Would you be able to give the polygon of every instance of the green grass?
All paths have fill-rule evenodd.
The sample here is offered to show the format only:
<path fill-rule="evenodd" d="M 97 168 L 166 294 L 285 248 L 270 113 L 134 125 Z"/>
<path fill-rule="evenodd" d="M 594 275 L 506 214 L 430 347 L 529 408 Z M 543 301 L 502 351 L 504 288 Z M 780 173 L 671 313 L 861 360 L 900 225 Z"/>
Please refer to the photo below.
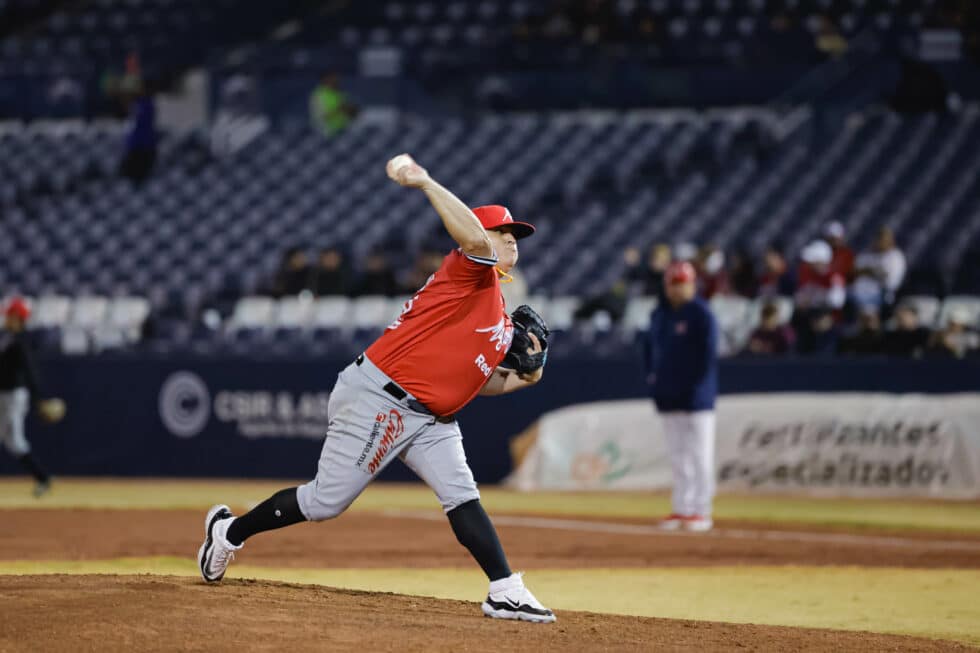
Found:
<path fill-rule="evenodd" d="M 839 567 L 736 567 L 551 570 L 529 571 L 528 584 L 542 601 L 551 608 L 659 617 L 884 632 L 954 640 L 980 646 L 980 605 L 975 596 L 980 583 L 980 570 L 914 569 Z M 486 592 L 486 581 L 479 569 L 275 569 L 233 564 L 228 578 L 253 578 L 476 601 Z M 0 574 L 72 573 L 85 574 L 105 573 L 120 574 L 146 573 L 197 576 L 193 559 L 163 557 L 104 561 L 0 562 Z"/>
<path fill-rule="evenodd" d="M 930 531 L 980 532 L 980 505 L 976 502 L 949 502 L 915 500 L 826 499 L 768 496 L 720 496 L 716 503 L 716 518 L 818 526 L 838 526 L 853 529 L 906 529 Z M 27 479 L 0 479 L 0 508 L 203 509 L 216 502 L 227 503 L 238 509 L 250 507 L 293 481 L 83 479 L 73 478 L 58 479 L 51 494 L 39 500 L 32 499 Z M 489 512 L 620 518 L 655 518 L 669 511 L 669 501 L 664 493 L 624 492 L 564 493 L 557 492 L 523 493 L 495 487 L 480 489 Z M 420 484 L 378 484 L 371 485 L 350 509 L 357 511 L 403 510 L 440 510 L 431 490 Z"/>

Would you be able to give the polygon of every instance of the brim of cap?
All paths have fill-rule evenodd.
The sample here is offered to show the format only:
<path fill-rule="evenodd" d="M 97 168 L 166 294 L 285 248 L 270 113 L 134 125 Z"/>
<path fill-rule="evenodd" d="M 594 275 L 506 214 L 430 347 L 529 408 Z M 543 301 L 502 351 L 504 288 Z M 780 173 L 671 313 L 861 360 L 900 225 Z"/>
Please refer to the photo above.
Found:
<path fill-rule="evenodd" d="M 535 227 L 528 223 L 515 221 L 513 222 L 506 222 L 491 228 L 495 230 L 500 228 L 509 227 L 515 238 L 520 239 L 530 236 L 535 232 Z"/>

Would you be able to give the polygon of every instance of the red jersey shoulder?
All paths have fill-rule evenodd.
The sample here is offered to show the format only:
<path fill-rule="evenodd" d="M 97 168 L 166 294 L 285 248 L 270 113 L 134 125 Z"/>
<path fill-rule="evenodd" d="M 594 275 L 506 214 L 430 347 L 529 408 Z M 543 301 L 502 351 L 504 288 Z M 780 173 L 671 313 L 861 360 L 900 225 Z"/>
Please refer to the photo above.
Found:
<path fill-rule="evenodd" d="M 441 268 L 451 280 L 476 285 L 492 285 L 495 281 L 496 272 L 495 268 L 496 258 L 487 259 L 480 257 L 472 257 L 463 253 L 461 249 L 455 249 L 445 257 Z"/>

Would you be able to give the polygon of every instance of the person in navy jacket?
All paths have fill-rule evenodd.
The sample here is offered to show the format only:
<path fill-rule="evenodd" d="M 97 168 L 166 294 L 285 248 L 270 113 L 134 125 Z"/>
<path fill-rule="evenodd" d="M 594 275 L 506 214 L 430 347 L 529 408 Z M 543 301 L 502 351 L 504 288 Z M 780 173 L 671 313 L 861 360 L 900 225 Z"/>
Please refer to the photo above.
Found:
<path fill-rule="evenodd" d="M 715 446 L 715 402 L 718 389 L 717 354 L 718 329 L 716 321 L 705 301 L 696 296 L 696 272 L 689 262 L 674 262 L 664 276 L 666 301 L 662 301 L 653 312 L 645 341 L 645 360 L 650 394 L 662 419 L 673 476 L 672 513 L 661 522 L 661 527 L 670 530 L 708 531 L 712 528 L 712 504 L 715 488 L 714 454 Z"/>

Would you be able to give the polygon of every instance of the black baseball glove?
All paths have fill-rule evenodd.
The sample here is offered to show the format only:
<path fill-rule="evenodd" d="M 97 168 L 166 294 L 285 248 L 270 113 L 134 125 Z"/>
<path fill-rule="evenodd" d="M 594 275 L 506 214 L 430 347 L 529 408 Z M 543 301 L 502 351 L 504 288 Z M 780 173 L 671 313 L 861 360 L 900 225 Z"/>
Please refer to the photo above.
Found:
<path fill-rule="evenodd" d="M 548 340 L 550 332 L 544 320 L 529 305 L 521 305 L 514 310 L 511 315 L 514 326 L 513 337 L 510 348 L 501 366 L 523 375 L 536 371 L 545 364 L 547 356 Z M 533 351 L 534 345 L 529 335 L 533 333 L 540 343 L 542 351 L 535 353 L 529 353 L 529 349 Z"/>

